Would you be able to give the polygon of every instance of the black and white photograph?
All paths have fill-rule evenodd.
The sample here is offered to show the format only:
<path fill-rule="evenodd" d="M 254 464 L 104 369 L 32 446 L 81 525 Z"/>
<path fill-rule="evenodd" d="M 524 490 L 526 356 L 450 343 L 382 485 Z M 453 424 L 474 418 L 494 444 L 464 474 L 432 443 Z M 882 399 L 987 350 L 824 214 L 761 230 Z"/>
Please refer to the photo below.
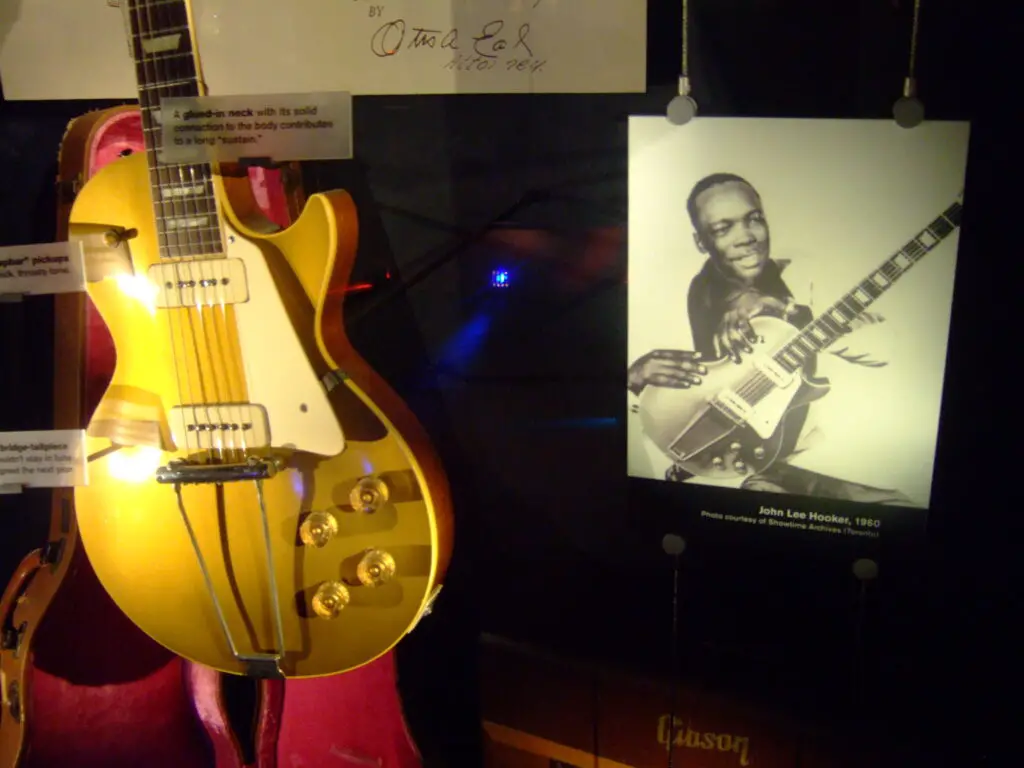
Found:
<path fill-rule="evenodd" d="M 888 120 L 839 120 L 702 118 L 680 127 L 654 116 L 631 118 L 629 127 L 628 418 L 628 475 L 635 478 L 855 502 L 927 509 L 931 497 L 962 210 L 969 135 L 968 122 L 928 122 L 907 130 Z"/>

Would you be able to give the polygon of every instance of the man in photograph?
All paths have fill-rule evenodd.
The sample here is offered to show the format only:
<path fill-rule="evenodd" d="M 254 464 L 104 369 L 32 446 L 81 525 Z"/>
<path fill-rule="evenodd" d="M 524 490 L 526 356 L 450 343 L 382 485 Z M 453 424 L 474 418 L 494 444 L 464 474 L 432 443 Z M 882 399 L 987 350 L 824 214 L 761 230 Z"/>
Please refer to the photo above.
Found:
<path fill-rule="evenodd" d="M 784 276 L 790 263 L 772 258 L 770 230 L 760 195 L 748 181 L 732 173 L 715 173 L 696 182 L 686 204 L 697 250 L 707 258 L 690 284 L 687 296 L 687 311 L 695 350 L 653 350 L 630 365 L 628 387 L 637 396 L 647 385 L 688 388 L 701 385 L 702 361 L 728 357 L 737 363 L 753 351 L 754 334 L 749 321 L 758 316 L 775 316 L 801 329 L 814 320 L 810 300 L 798 301 L 793 289 L 800 293 L 803 286 L 788 284 Z M 911 500 L 898 490 L 879 488 L 814 472 L 790 462 L 812 450 L 816 440 L 826 439 L 814 425 L 813 404 L 793 451 L 761 473 L 745 478 L 742 489 L 780 492 L 875 503 L 909 504 Z M 856 354 L 847 343 L 828 353 L 852 366 L 878 369 L 887 365 L 864 352 Z M 877 315 L 865 313 L 849 324 L 848 333 L 883 320 Z M 683 481 L 690 477 L 680 466 L 672 466 L 665 475 L 669 481 Z M 813 375 L 816 362 L 813 357 L 805 373 Z"/>

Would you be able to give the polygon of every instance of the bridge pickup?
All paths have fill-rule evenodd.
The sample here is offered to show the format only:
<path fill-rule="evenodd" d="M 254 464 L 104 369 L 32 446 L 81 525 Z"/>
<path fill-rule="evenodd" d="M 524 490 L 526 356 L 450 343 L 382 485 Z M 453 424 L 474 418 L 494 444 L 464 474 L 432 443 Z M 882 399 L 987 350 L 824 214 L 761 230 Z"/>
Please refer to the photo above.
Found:
<path fill-rule="evenodd" d="M 270 443 L 269 421 L 265 409 L 257 405 L 238 403 L 210 403 L 212 404 L 178 406 L 170 409 L 169 424 L 175 444 L 180 450 L 194 451 L 207 450 L 247 450 L 268 447 Z"/>
<path fill-rule="evenodd" d="M 249 300 L 248 288 L 244 261 L 236 258 L 215 258 L 176 262 L 163 262 L 152 265 L 148 271 L 148 278 L 157 289 L 156 306 L 163 309 L 171 308 L 227 305 L 243 303 Z"/>
<path fill-rule="evenodd" d="M 231 464 L 202 464 L 183 461 L 175 461 L 156 470 L 156 479 L 158 483 L 179 485 L 212 484 L 221 484 L 233 482 L 266 480 L 274 476 L 281 468 L 280 462 L 252 457 L 246 462 Z"/>

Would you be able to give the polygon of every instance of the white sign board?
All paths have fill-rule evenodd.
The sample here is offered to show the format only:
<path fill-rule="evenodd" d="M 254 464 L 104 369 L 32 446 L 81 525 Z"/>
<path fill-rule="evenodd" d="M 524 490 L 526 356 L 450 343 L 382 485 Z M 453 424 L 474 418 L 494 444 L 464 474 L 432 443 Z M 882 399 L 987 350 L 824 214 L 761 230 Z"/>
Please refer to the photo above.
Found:
<path fill-rule="evenodd" d="M 162 146 L 158 156 L 161 162 L 186 164 L 213 161 L 235 161 L 245 158 L 270 158 L 276 161 L 325 160 L 352 158 L 352 121 L 351 95 L 346 93 L 290 94 L 250 96 L 210 96 L 162 99 L 160 115 Z"/>
<path fill-rule="evenodd" d="M 66 242 L 0 247 L 0 296 L 37 295 L 77 292 L 85 289 L 82 246 L 79 242 Z"/>
<path fill-rule="evenodd" d="M 85 434 L 83 430 L 54 430 L 47 431 L 13 432 L 0 433 L 0 493 L 11 493 L 26 487 L 39 487 L 50 488 L 83 486 L 88 480 L 85 446 Z"/>
<path fill-rule="evenodd" d="M 357 95 L 489 93 L 595 93 L 640 92 L 646 89 L 646 0 L 288 0 L 191 0 L 205 80 L 211 95 L 261 94 L 344 91 Z M 102 0 L 19 0 L 0 3 L 0 74 L 7 100 L 134 99 L 137 94 L 121 11 Z"/>

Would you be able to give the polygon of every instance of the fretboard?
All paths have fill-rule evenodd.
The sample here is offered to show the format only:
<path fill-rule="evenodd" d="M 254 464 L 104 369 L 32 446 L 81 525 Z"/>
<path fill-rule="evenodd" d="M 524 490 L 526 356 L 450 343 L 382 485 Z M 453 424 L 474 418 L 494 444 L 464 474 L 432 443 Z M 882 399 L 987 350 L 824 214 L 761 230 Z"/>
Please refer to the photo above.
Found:
<path fill-rule="evenodd" d="M 222 255 L 220 218 L 212 181 L 213 173 L 209 164 L 164 164 L 159 161 L 157 151 L 161 145 L 160 106 L 162 98 L 200 95 L 190 32 L 186 0 L 121 0 L 129 3 L 131 46 L 135 67 L 156 224 L 161 258 L 183 258 Z"/>
<path fill-rule="evenodd" d="M 955 203 L 909 241 L 895 254 L 887 259 L 849 292 L 814 320 L 773 356 L 774 360 L 789 372 L 795 371 L 818 352 L 828 347 L 847 331 L 851 322 L 865 311 L 932 250 L 960 226 L 962 205 Z"/>

